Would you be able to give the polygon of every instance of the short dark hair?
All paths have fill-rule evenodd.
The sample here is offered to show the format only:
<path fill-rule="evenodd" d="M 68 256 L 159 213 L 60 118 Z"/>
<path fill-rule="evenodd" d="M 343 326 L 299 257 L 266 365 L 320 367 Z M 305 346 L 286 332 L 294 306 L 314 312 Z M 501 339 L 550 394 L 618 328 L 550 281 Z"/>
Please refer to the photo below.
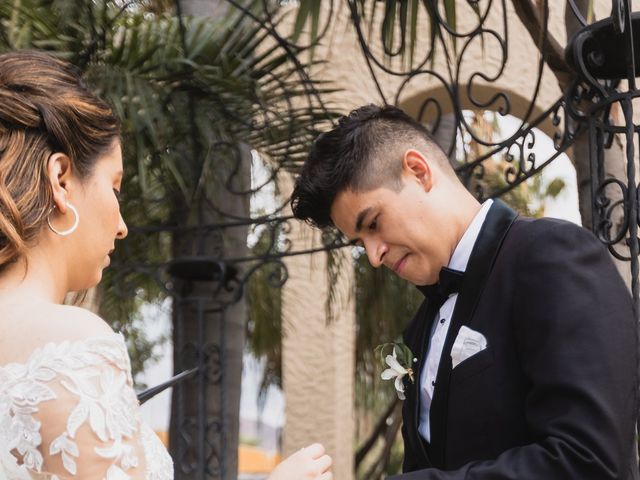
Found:
<path fill-rule="evenodd" d="M 337 126 L 317 137 L 296 181 L 291 200 L 291 206 L 295 217 L 322 229 L 332 224 L 330 213 L 333 202 L 338 194 L 348 188 L 358 192 L 367 191 L 384 186 L 397 190 L 401 188 L 402 157 L 408 148 L 433 151 L 433 158 L 448 165 L 447 157 L 424 126 L 396 107 L 386 105 L 381 107 L 371 104 L 356 109 L 339 119 Z"/>

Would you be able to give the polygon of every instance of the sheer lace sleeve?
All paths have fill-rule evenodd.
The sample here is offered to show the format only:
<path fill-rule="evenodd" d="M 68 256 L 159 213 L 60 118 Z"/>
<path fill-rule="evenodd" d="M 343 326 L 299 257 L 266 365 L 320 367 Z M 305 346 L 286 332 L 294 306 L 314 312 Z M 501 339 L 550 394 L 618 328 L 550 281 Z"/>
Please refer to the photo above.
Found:
<path fill-rule="evenodd" d="M 139 419 L 139 407 L 132 385 L 129 359 L 123 339 L 118 333 L 110 336 L 48 345 L 35 351 L 26 364 L 10 364 L 0 369 L 0 463 L 4 468 L 8 480 L 43 478 L 58 480 L 69 478 L 116 480 L 139 478 L 164 480 L 172 478 L 172 466 L 169 457 L 157 438 Z"/>

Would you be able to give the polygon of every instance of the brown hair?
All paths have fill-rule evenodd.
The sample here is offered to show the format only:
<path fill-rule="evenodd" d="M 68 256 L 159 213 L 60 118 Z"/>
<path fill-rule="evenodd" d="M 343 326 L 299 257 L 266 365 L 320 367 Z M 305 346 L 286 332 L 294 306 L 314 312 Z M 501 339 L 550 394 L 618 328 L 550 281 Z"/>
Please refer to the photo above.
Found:
<path fill-rule="evenodd" d="M 71 160 L 73 169 L 81 179 L 89 176 L 98 157 L 109 149 L 120 133 L 120 124 L 107 103 L 97 97 L 84 85 L 71 65 L 46 54 L 34 51 L 21 51 L 0 55 L 0 269 L 19 258 L 42 229 L 52 205 L 52 193 L 47 173 L 47 161 L 53 153 L 65 153 Z"/>

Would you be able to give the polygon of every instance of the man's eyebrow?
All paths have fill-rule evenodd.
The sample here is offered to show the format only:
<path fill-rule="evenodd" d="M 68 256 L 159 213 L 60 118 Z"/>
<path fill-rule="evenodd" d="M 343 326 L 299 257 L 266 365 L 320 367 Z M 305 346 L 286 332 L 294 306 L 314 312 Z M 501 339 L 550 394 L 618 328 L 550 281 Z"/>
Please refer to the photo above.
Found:
<path fill-rule="evenodd" d="M 361 231 L 364 220 L 371 210 L 371 208 L 370 207 L 363 210 L 358 214 L 356 220 L 355 229 L 356 233 Z"/>

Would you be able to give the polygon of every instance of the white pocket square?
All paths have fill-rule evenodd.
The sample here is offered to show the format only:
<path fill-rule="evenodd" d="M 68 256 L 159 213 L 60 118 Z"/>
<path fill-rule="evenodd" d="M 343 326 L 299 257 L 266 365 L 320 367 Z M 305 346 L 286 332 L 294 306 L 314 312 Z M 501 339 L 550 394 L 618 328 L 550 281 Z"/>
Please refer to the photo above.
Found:
<path fill-rule="evenodd" d="M 462 326 L 459 331 L 451 351 L 452 364 L 452 368 L 454 368 L 463 361 L 487 348 L 487 341 L 484 335 L 465 326 Z"/>

